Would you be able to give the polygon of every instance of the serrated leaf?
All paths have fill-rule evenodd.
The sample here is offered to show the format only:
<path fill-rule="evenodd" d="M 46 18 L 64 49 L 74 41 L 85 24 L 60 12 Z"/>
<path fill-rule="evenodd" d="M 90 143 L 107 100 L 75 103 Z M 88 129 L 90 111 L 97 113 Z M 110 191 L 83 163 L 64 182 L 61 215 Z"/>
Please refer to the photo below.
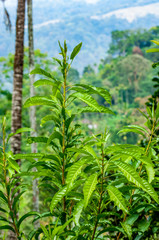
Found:
<path fill-rule="evenodd" d="M 117 133 L 119 134 L 124 133 L 132 132 L 142 135 L 144 138 L 145 136 L 145 134 L 141 131 L 137 129 L 129 128 L 125 128 L 121 130 Z"/>
<path fill-rule="evenodd" d="M 159 205 L 159 201 L 158 196 L 156 192 L 150 183 L 149 183 L 144 179 L 142 179 L 143 189 L 146 193 L 147 192 Z"/>
<path fill-rule="evenodd" d="M 154 180 L 155 176 L 155 171 L 152 165 L 147 165 L 145 166 L 148 177 L 148 182 L 150 183 Z"/>
<path fill-rule="evenodd" d="M 40 68 L 36 68 L 29 73 L 31 74 L 37 74 L 45 76 L 54 80 L 55 81 L 57 81 L 51 74 Z"/>
<path fill-rule="evenodd" d="M 133 225 L 134 222 L 139 218 L 140 214 L 131 214 L 128 218 L 127 216 L 126 222 L 127 224 L 132 225 Z"/>
<path fill-rule="evenodd" d="M 81 225 L 79 223 L 79 221 L 83 208 L 84 208 L 84 201 L 82 200 L 79 202 L 78 202 L 74 208 L 73 214 L 74 218 L 74 220 L 77 226 Z"/>
<path fill-rule="evenodd" d="M 90 85 L 82 84 L 77 84 L 74 86 L 79 86 L 84 88 L 87 90 L 84 90 L 88 92 L 86 93 L 93 94 L 97 94 L 104 98 L 111 106 L 111 100 L 112 98 L 110 94 L 106 89 L 99 87 L 95 87 Z M 77 88 L 77 92 L 78 90 L 80 88 Z M 74 88 L 71 88 L 72 91 Z"/>
<path fill-rule="evenodd" d="M 20 167 L 16 161 L 10 158 L 8 158 L 8 160 L 10 167 L 16 171 L 18 173 L 19 173 Z M 18 159 L 19 159 L 19 158 L 18 157 Z"/>
<path fill-rule="evenodd" d="M 82 159 L 73 164 L 68 170 L 67 176 L 66 178 L 66 182 L 68 185 L 68 189 L 70 189 L 73 185 L 74 182 L 77 177 L 81 172 L 81 170 L 84 166 L 85 162 L 86 164 L 86 160 L 87 159 L 83 158 Z"/>
<path fill-rule="evenodd" d="M 133 167 L 126 163 L 120 160 L 113 161 L 113 163 L 122 171 L 124 175 L 128 180 L 129 181 L 133 183 L 138 187 L 143 188 L 143 185 L 142 180 L 139 175 Z"/>
<path fill-rule="evenodd" d="M 72 94 L 68 97 L 73 97 L 77 98 L 85 103 L 96 111 L 99 112 L 103 112 L 111 114 L 114 114 L 110 109 L 103 106 L 99 105 L 95 99 L 90 95 L 85 93 L 86 94 L 84 94 L 77 92 Z"/>
<path fill-rule="evenodd" d="M 144 232 L 147 231 L 150 225 L 151 221 L 149 221 L 145 219 L 144 219 L 139 222 L 138 223 L 138 229 L 140 232 Z"/>
<path fill-rule="evenodd" d="M 99 110 L 92 107 L 86 106 L 87 107 L 82 107 L 78 109 L 77 110 L 77 114 L 86 113 L 90 112 L 94 113 L 99 112 Z M 113 114 L 114 116 L 114 112 L 109 109 L 109 108 L 102 106 L 100 106 L 100 113 L 104 113 Z"/>
<path fill-rule="evenodd" d="M 158 102 L 156 110 L 156 120 L 158 120 L 159 116 L 159 102 Z"/>
<path fill-rule="evenodd" d="M 24 108 L 37 105 L 44 105 L 53 107 L 57 108 L 57 106 L 55 102 L 49 98 L 40 96 L 36 96 L 32 97 L 26 100 L 26 102 L 24 104 Z"/>
<path fill-rule="evenodd" d="M 124 221 L 122 224 L 121 222 L 121 224 L 129 239 L 130 240 L 132 239 L 132 229 L 130 225 L 125 223 Z"/>
<path fill-rule="evenodd" d="M 118 208 L 122 210 L 126 213 L 128 213 L 128 209 L 126 205 L 125 200 L 122 195 L 122 194 L 116 187 L 112 186 L 109 185 L 107 188 L 109 196 L 110 196 L 111 201 L 113 201 Z"/>
<path fill-rule="evenodd" d="M 149 135 L 149 132 L 144 128 L 140 126 L 136 125 L 129 125 L 124 127 L 128 128 L 133 129 L 135 130 L 136 128 L 136 130 L 144 132 Z"/>
<path fill-rule="evenodd" d="M 29 153 L 27 154 L 15 154 L 14 157 L 15 160 L 20 159 L 33 158 L 41 158 L 45 155 L 41 153 Z"/>
<path fill-rule="evenodd" d="M 79 52 L 82 46 L 82 42 L 78 44 L 73 50 L 71 54 L 70 58 L 73 62 L 73 60 L 75 57 Z"/>
<path fill-rule="evenodd" d="M 62 198 L 66 195 L 67 191 L 67 186 L 64 187 L 57 192 L 54 196 L 51 202 L 50 209 L 50 210 L 52 213 L 55 207 L 58 203 L 58 202 L 62 200 Z"/>
<path fill-rule="evenodd" d="M 94 174 L 93 174 L 90 176 L 88 178 L 85 183 L 83 188 L 84 198 L 84 207 L 86 208 L 88 204 L 90 198 L 95 189 L 98 182 L 97 179 L 98 174 L 96 173 Z"/>
<path fill-rule="evenodd" d="M 47 143 L 48 139 L 47 137 L 29 137 L 27 140 L 28 143 L 32 144 L 33 142 L 40 143 L 38 142 Z"/>

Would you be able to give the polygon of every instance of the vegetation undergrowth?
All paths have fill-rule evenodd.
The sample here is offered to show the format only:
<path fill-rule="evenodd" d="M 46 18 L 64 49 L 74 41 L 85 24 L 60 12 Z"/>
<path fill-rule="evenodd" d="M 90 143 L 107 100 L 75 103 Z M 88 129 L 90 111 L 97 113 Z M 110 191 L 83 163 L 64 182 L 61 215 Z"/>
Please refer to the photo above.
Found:
<path fill-rule="evenodd" d="M 159 231 L 157 216 L 159 201 L 157 187 L 159 179 L 158 174 L 158 141 L 157 130 L 159 126 L 159 104 L 152 104 L 152 107 L 147 106 L 147 113 L 141 113 L 145 119 L 145 127 L 134 125 L 129 125 L 119 131 L 119 134 L 125 134 L 131 132 L 141 135 L 144 140 L 144 145 L 137 146 L 130 144 L 123 144 L 109 145 L 109 139 L 110 135 L 108 131 L 96 135 L 86 136 L 82 133 L 81 127 L 76 121 L 77 116 L 83 113 L 92 113 L 114 114 L 110 107 L 112 99 L 108 91 L 103 88 L 93 86 L 86 84 L 73 84 L 68 82 L 68 74 L 74 59 L 81 49 L 82 42 L 74 48 L 70 56 L 67 55 L 67 46 L 65 41 L 63 48 L 59 42 L 61 59 L 54 59 L 60 67 L 63 78 L 59 80 L 50 73 L 40 68 L 35 69 L 30 73 L 44 76 L 34 83 L 34 87 L 42 87 L 49 86 L 52 90 L 52 94 L 47 96 L 35 96 L 27 99 L 24 105 L 26 108 L 34 105 L 47 106 L 49 114 L 42 117 L 41 126 L 47 124 L 49 120 L 52 124 L 52 131 L 49 136 L 28 137 L 28 143 L 32 144 L 34 142 L 43 146 L 43 152 L 26 154 L 13 154 L 6 151 L 6 145 L 12 134 L 6 139 L 5 132 L 5 117 L 3 121 L 3 144 L 1 148 L 0 176 L 1 180 L 0 193 L 0 210 L 1 214 L 0 219 L 4 224 L 0 225 L 0 230 L 10 230 L 16 233 L 17 239 L 44 239 L 53 240 L 58 239 L 77 240 L 88 239 L 86 240 L 103 239 L 157 239 L 157 235 Z M 20 198 L 27 189 L 23 179 L 24 176 L 32 176 L 39 179 L 39 188 L 44 190 L 45 198 L 41 204 L 48 211 L 34 212 L 29 212 L 21 216 L 17 215 L 20 203 Z M 26 233 L 22 222 L 33 215 L 34 217 L 33 221 L 40 220 L 41 224 L 39 228 Z M 24 159 L 28 161 L 29 165 L 27 170 L 23 173 L 15 160 Z M 27 128 L 17 130 L 16 134 L 32 130 Z M 99 104 L 97 100 L 99 96 L 103 98 L 103 104 Z M 76 108 L 72 107 L 74 101 L 79 102 Z M 32 171 L 35 167 L 37 171 Z"/>

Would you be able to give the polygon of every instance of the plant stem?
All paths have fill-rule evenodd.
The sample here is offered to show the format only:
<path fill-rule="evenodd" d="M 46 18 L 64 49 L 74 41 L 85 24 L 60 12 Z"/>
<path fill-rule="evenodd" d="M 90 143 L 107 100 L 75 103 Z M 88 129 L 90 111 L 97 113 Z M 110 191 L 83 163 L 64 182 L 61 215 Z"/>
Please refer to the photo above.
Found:
<path fill-rule="evenodd" d="M 5 150 L 6 152 L 5 139 L 5 126 L 4 123 L 2 129 L 3 133 L 3 164 L 4 178 L 5 182 L 6 196 L 8 202 L 8 206 L 10 210 L 10 212 L 12 212 L 13 217 L 12 221 L 13 219 L 13 225 L 17 238 L 19 238 L 19 232 L 16 225 L 15 221 L 16 215 L 13 209 L 12 208 L 12 204 L 11 200 L 10 193 L 8 193 L 8 185 L 9 179 L 7 177 L 6 164 L 7 166 L 6 161 L 6 157 Z"/>
<path fill-rule="evenodd" d="M 65 174 L 64 176 L 65 172 L 65 116 L 64 116 L 63 121 L 63 127 L 62 134 L 63 138 L 62 151 L 63 155 L 62 166 L 62 185 L 66 184 L 65 183 Z M 63 75 L 64 79 L 63 96 L 63 110 L 65 111 L 66 108 L 66 89 L 67 73 L 66 64 L 67 52 L 65 52 L 64 59 L 64 71 Z M 66 210 L 66 200 L 64 196 L 63 201 L 63 209 L 65 213 Z M 64 111 L 64 114 L 66 113 Z"/>

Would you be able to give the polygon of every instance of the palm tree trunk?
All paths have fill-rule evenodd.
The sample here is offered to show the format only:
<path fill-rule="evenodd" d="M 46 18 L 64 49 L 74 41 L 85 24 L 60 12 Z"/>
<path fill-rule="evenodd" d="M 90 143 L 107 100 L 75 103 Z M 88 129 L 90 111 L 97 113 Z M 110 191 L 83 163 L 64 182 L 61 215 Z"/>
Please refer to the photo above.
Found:
<path fill-rule="evenodd" d="M 32 15 L 33 17 L 32 8 L 32 0 L 27 0 L 27 6 L 28 24 L 28 33 L 29 51 L 29 72 L 33 70 L 34 68 L 34 51 L 33 32 L 33 22 Z M 38 183 L 38 179 L 34 179 L 33 182 L 33 210 L 39 212 L 39 194 Z M 36 130 L 36 110 L 35 106 L 31 106 L 30 109 L 30 124 L 32 129 Z M 30 79 L 30 97 L 32 97 L 35 95 L 33 83 L 34 83 L 35 77 L 34 75 L 29 75 Z M 31 149 L 32 153 L 36 153 L 37 151 L 37 147 L 36 143 L 34 143 L 31 145 Z M 39 221 L 36 221 L 35 224 L 35 225 L 36 230 L 39 226 Z M 32 132 L 32 136 L 35 136 L 35 132 Z M 36 171 L 36 169 L 33 170 Z"/>
<path fill-rule="evenodd" d="M 23 67 L 24 47 L 24 34 L 25 14 L 25 0 L 18 0 L 17 14 L 16 25 L 16 40 L 15 47 L 14 68 L 13 86 L 12 103 L 12 116 L 11 129 L 13 133 L 15 133 L 17 129 L 21 128 L 22 122 L 21 124 L 22 119 L 21 115 L 22 111 L 22 92 L 23 72 Z M 21 136 L 22 135 L 18 134 L 12 137 L 11 146 L 13 154 L 16 154 L 21 152 Z M 10 240 L 15 240 L 16 238 L 15 234 L 12 232 L 10 232 L 8 238 Z M 16 161 L 18 162 L 20 166 L 20 160 Z"/>
<path fill-rule="evenodd" d="M 21 122 L 22 102 L 22 91 L 23 71 L 23 66 L 24 46 L 24 33 L 25 13 L 25 0 L 18 0 L 17 16 L 16 25 L 16 44 L 15 48 L 14 69 L 14 76 L 13 85 L 12 106 L 12 133 L 16 132 L 17 129 L 21 128 Z M 12 137 L 12 142 L 11 144 L 13 153 L 16 154 L 16 153 L 20 153 L 21 149 L 21 136 L 22 135 L 18 134 L 16 136 Z"/>

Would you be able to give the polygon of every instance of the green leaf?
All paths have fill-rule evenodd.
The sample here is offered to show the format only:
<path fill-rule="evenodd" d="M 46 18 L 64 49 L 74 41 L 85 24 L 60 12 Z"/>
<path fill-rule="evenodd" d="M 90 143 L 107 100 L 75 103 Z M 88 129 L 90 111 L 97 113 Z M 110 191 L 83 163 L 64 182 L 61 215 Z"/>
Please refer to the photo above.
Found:
<path fill-rule="evenodd" d="M 32 211 L 30 212 L 29 212 L 25 214 L 19 219 L 18 224 L 18 228 L 19 228 L 22 222 L 27 218 L 31 216 L 39 216 L 41 215 L 37 212 Z"/>
<path fill-rule="evenodd" d="M 140 214 L 131 214 L 128 218 L 127 216 L 126 222 L 127 224 L 132 225 L 133 225 L 135 221 L 139 218 Z"/>
<path fill-rule="evenodd" d="M 79 202 L 78 202 L 74 208 L 73 214 L 74 218 L 74 220 L 77 226 L 81 225 L 79 223 L 79 221 L 83 208 L 84 208 L 84 201 L 82 200 Z"/>
<path fill-rule="evenodd" d="M 62 65 L 61 60 L 57 59 L 58 58 L 53 58 L 53 60 L 55 60 L 61 67 Z"/>
<path fill-rule="evenodd" d="M 121 224 L 129 239 L 130 240 L 132 239 L 132 229 L 130 225 L 125 223 L 124 221 L 122 224 L 121 222 Z"/>
<path fill-rule="evenodd" d="M 51 74 L 40 68 L 36 68 L 29 73 L 31 74 L 37 74 L 45 76 L 54 80 L 55 81 L 57 81 Z"/>
<path fill-rule="evenodd" d="M 105 89 L 100 87 L 96 87 L 88 85 L 82 84 L 77 84 L 74 86 L 79 86 L 84 88 L 86 89 L 85 92 L 87 89 L 87 93 L 92 94 L 97 94 L 104 98 L 111 106 L 111 102 L 112 98 L 109 92 Z M 80 91 L 79 87 L 78 89 L 77 87 L 77 92 L 78 90 Z M 72 91 L 74 88 L 71 88 Z"/>
<path fill-rule="evenodd" d="M 6 213 L 8 212 L 4 209 L 0 207 L 0 212 L 2 212 Z"/>
<path fill-rule="evenodd" d="M 77 113 L 76 114 L 86 113 L 84 112 L 88 113 L 89 112 L 97 113 L 96 112 L 98 113 L 100 111 L 100 113 L 104 113 L 113 114 L 114 116 L 114 112 L 112 112 L 109 108 L 102 106 L 100 106 L 100 110 L 99 109 L 87 106 L 86 107 L 82 107 L 78 109 L 77 108 Z"/>
<path fill-rule="evenodd" d="M 155 171 L 152 165 L 146 165 L 145 167 L 147 172 L 148 178 L 148 182 L 150 183 L 154 180 L 155 176 Z"/>
<path fill-rule="evenodd" d="M 35 158 L 41 158 L 45 155 L 41 153 L 29 153 L 27 154 L 15 154 L 14 157 L 15 160 L 20 159 Z"/>
<path fill-rule="evenodd" d="M 0 221 L 4 221 L 5 222 L 10 223 L 9 220 L 8 221 L 5 217 L 1 216 L 0 217 Z"/>
<path fill-rule="evenodd" d="M 143 189 L 146 193 L 147 192 L 159 205 L 159 201 L 158 196 L 156 192 L 150 183 L 149 183 L 144 179 L 142 179 Z"/>
<path fill-rule="evenodd" d="M 19 173 L 20 167 L 16 161 L 10 158 L 8 158 L 8 160 L 10 167 L 14 169 L 15 171 Z M 18 157 L 18 159 L 19 159 L 19 158 Z"/>
<path fill-rule="evenodd" d="M 143 188 L 143 185 L 142 180 L 139 175 L 133 167 L 126 163 L 120 160 L 113 161 L 113 163 L 122 171 L 124 175 L 128 180 L 129 181 L 133 183 L 138 187 Z"/>
<path fill-rule="evenodd" d="M 9 225 L 3 225 L 5 226 L 0 226 L 0 230 L 10 230 L 15 233 L 15 230 Z"/>
<path fill-rule="evenodd" d="M 138 133 L 144 136 L 144 137 L 146 136 L 142 133 L 144 132 L 149 135 L 149 133 L 145 128 L 135 125 L 129 125 L 125 127 L 128 129 L 123 129 L 123 130 L 127 130 L 130 129 L 133 133 L 133 130 L 136 130 L 136 133 Z M 120 132 L 119 130 L 119 133 L 123 131 L 121 130 Z"/>
<path fill-rule="evenodd" d="M 62 200 L 62 198 L 66 195 L 67 191 L 67 186 L 64 187 L 57 192 L 54 196 L 51 202 L 50 209 L 50 210 L 52 213 L 55 207 L 58 203 L 58 202 Z"/>
<path fill-rule="evenodd" d="M 78 44 L 73 50 L 71 54 L 70 58 L 73 62 L 73 60 L 75 57 L 79 52 L 82 46 L 82 42 Z"/>
<path fill-rule="evenodd" d="M 42 125 L 44 124 L 48 121 L 53 121 L 56 123 L 54 124 L 59 123 L 59 119 L 54 115 L 53 114 L 51 115 L 46 115 L 43 119 L 42 117 L 41 124 Z"/>
<path fill-rule="evenodd" d="M 159 116 L 159 102 L 158 102 L 156 110 L 156 120 L 158 120 Z"/>
<path fill-rule="evenodd" d="M 119 134 L 124 133 L 132 132 L 142 135 L 144 138 L 145 136 L 145 135 L 142 131 L 135 129 L 131 128 L 133 129 L 127 128 L 121 130 L 117 133 Z"/>
<path fill-rule="evenodd" d="M 47 137 L 29 137 L 27 141 L 30 145 L 31 144 L 34 142 L 37 143 L 42 142 L 43 143 L 47 143 L 48 139 Z"/>
<path fill-rule="evenodd" d="M 81 172 L 81 170 L 84 166 L 84 165 L 86 162 L 86 158 L 82 158 L 82 159 L 73 164 L 68 170 L 67 176 L 66 178 L 66 182 L 68 185 L 68 189 L 70 189 L 73 185 L 74 182 L 77 177 Z"/>
<path fill-rule="evenodd" d="M 143 232 L 147 231 L 150 225 L 151 221 L 146 221 L 148 220 L 144 219 L 139 222 L 138 223 L 138 230 L 141 232 Z"/>
<path fill-rule="evenodd" d="M 112 186 L 109 185 L 107 188 L 111 201 L 113 201 L 119 209 L 123 210 L 125 213 L 128 213 L 128 209 L 126 205 L 125 200 L 122 195 L 122 194 L 116 187 Z"/>
<path fill-rule="evenodd" d="M 91 175 L 90 175 L 86 181 L 83 188 L 84 198 L 84 207 L 86 208 L 88 204 L 90 198 L 95 189 L 98 182 L 97 179 L 98 174 L 96 173 Z"/>
<path fill-rule="evenodd" d="M 150 49 L 146 50 L 147 53 L 152 53 L 159 52 L 159 49 L 155 48 Z"/>
<path fill-rule="evenodd" d="M 39 80 L 35 82 L 34 81 L 34 85 L 33 83 L 34 87 L 40 87 L 38 86 L 48 85 L 53 87 L 57 85 L 54 84 L 56 83 L 52 81 L 47 79 L 41 79 Z"/>
<path fill-rule="evenodd" d="M 14 133 L 12 133 L 8 135 L 7 142 L 8 142 L 11 137 L 16 135 L 17 134 L 27 132 L 35 132 L 35 130 L 31 128 L 23 127 L 25 128 L 20 128 Z"/>
<path fill-rule="evenodd" d="M 41 224 L 40 225 L 42 230 L 46 238 L 47 236 L 47 239 L 50 239 L 50 237 L 49 233 L 46 228 L 46 227 Z"/>
<path fill-rule="evenodd" d="M 152 118 L 152 114 L 151 110 L 147 105 L 146 108 L 147 112 L 150 117 L 151 118 Z"/>
<path fill-rule="evenodd" d="M 95 99 L 91 96 L 90 95 L 85 93 L 86 94 L 84 94 L 77 92 L 72 94 L 68 97 L 73 97 L 77 98 L 85 103 L 96 111 L 98 112 L 102 112 L 112 114 L 114 114 L 110 109 L 103 106 L 99 105 Z"/>
<path fill-rule="evenodd" d="M 16 212 L 16 206 L 17 202 L 20 202 L 20 197 L 26 192 L 24 191 L 21 192 L 15 197 L 13 201 L 12 207 Z"/>
<path fill-rule="evenodd" d="M 149 40 L 152 42 L 158 45 L 159 45 L 159 41 L 153 40 Z"/>
<path fill-rule="evenodd" d="M 62 147 L 62 142 L 63 138 L 60 132 L 54 131 L 50 136 L 48 139 L 47 144 L 48 145 L 53 141 L 51 140 L 58 139 Z"/>
<path fill-rule="evenodd" d="M 122 161 L 118 160 L 119 161 L 113 161 L 114 164 L 122 171 L 124 175 L 128 180 L 129 181 L 135 184 L 136 186 L 141 188 L 146 192 L 158 203 L 159 203 L 158 195 L 157 194 L 153 188 L 146 180 L 142 179 L 132 166 L 131 166 L 128 164 Z"/>
<path fill-rule="evenodd" d="M 24 104 L 25 109 L 27 107 L 28 107 L 36 105 L 44 105 L 53 107 L 57 108 L 57 106 L 55 102 L 49 98 L 40 96 L 36 96 L 32 97 L 26 100 L 26 102 Z"/>
<path fill-rule="evenodd" d="M 3 192 L 0 190 L 0 198 L 2 198 L 3 199 L 5 203 L 7 203 L 8 206 L 8 201 Z"/>

